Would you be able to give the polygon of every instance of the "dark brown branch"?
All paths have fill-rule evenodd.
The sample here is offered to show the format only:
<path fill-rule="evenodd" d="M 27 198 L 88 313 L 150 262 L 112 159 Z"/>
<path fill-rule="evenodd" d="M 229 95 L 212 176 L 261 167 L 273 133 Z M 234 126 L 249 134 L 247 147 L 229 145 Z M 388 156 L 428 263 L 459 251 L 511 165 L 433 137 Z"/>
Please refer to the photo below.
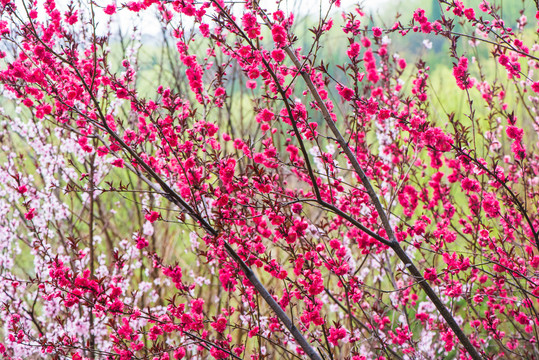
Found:
<path fill-rule="evenodd" d="M 475 360 L 482 360 L 483 358 L 457 323 L 452 315 L 441 300 L 421 274 L 419 270 L 411 260 L 397 240 L 388 218 L 376 193 L 369 180 L 351 149 L 331 118 L 330 113 L 308 74 L 302 70 L 301 63 L 293 50 L 289 47 L 285 47 L 284 49 L 289 57 L 300 72 L 310 92 L 317 104 L 321 112 L 324 119 L 343 150 L 355 171 L 359 177 L 377 211 L 384 228 L 389 238 L 390 246 L 401 260 L 410 273 L 419 283 L 429 298 L 470 355 Z"/>

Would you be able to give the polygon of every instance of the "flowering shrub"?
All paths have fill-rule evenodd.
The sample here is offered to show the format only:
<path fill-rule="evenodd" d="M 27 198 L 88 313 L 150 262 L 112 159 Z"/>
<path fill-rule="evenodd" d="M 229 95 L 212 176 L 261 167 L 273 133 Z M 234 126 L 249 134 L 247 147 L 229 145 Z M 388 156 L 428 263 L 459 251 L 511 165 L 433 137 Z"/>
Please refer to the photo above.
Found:
<path fill-rule="evenodd" d="M 537 50 L 531 34 L 539 28 L 522 11 L 513 30 L 501 16 L 501 8 L 484 1 L 475 9 L 455 0 L 440 0 L 441 16 L 432 19 L 422 8 L 402 18 L 391 27 L 372 26 L 360 8 L 340 9 L 340 1 L 324 1 L 327 12 L 303 39 L 298 34 L 294 15 L 280 7 L 265 9 L 256 2 L 192 1 L 133 1 L 126 4 L 70 3 L 65 10 L 53 0 L 40 2 L 2 0 L 0 7 L 2 109 L 0 187 L 0 310 L 2 322 L 0 355 L 7 359 L 43 358 L 100 359 L 260 359 L 271 358 L 352 359 L 499 359 L 516 358 L 537 359 L 539 279 L 539 147 Z M 432 85 L 430 64 L 421 58 L 407 61 L 393 50 L 390 39 L 406 39 L 416 32 L 444 42 L 448 45 L 444 85 L 463 96 L 467 106 L 448 112 Z M 156 10 L 164 33 L 162 64 L 146 84 L 138 30 L 125 50 L 110 33 L 121 14 L 147 14 Z M 336 34 L 347 38 L 338 67 L 318 55 Z M 105 21 L 105 35 L 100 35 L 99 13 Z"/>

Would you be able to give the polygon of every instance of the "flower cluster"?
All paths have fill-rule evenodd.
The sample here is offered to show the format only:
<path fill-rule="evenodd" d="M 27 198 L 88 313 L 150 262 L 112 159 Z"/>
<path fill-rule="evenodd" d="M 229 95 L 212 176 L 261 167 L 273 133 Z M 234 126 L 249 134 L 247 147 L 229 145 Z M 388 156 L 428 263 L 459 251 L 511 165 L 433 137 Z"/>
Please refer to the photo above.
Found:
<path fill-rule="evenodd" d="M 517 31 L 508 27 L 498 8 L 484 1 L 475 9 L 458 0 L 440 1 L 442 15 L 438 19 L 419 8 L 389 29 L 364 24 L 366 14 L 358 7 L 343 12 L 342 21 L 329 15 L 312 28 L 313 40 L 304 39 L 282 5 L 268 12 L 256 2 L 194 1 L 71 4 L 66 11 L 53 0 L 19 5 L 7 0 L 0 3 L 0 42 L 6 65 L 0 69 L 1 94 L 6 105 L 0 112 L 0 139 L 4 155 L 0 157 L 0 316 L 4 318 L 0 354 L 9 360 L 34 357 L 146 359 L 275 359 L 283 356 L 347 358 L 355 360 L 394 358 L 532 358 L 536 352 L 539 250 L 539 156 L 537 142 L 537 45 L 529 36 L 526 8 L 519 15 Z M 147 46 L 137 26 L 127 46 L 109 35 L 97 36 L 96 13 L 102 12 L 112 30 L 119 15 L 137 13 L 144 16 L 157 11 L 164 41 Z M 417 41 L 446 42 L 450 48 L 427 46 L 428 55 L 395 52 L 394 41 Z M 336 66 L 326 49 L 333 40 L 343 52 Z M 458 23 L 470 43 L 463 42 Z"/>

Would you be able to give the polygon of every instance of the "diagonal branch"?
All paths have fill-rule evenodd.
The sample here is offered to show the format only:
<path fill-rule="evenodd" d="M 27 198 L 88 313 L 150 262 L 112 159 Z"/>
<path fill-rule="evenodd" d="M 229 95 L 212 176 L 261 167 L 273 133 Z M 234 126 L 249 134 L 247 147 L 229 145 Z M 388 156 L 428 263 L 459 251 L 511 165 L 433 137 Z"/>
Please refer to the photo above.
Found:
<path fill-rule="evenodd" d="M 90 101 L 95 108 L 100 122 L 92 121 L 92 123 L 111 136 L 120 146 L 125 151 L 147 172 L 149 178 L 145 177 L 137 171 L 136 172 L 146 183 L 152 184 L 151 178 L 158 184 L 151 185 L 154 190 L 161 189 L 165 198 L 177 206 L 200 224 L 207 234 L 215 238 L 220 237 L 220 232 L 215 229 L 209 222 L 196 211 L 173 189 L 127 144 L 123 140 L 119 135 L 108 126 L 105 115 L 102 110 L 98 100 L 91 88 L 75 64 L 56 52 L 43 42 L 35 29 L 32 21 L 30 21 L 30 29 L 37 40 L 52 54 L 61 62 L 72 68 L 84 89 L 90 97 Z M 288 330 L 306 354 L 313 360 L 322 360 L 319 354 L 306 339 L 283 309 L 277 302 L 257 277 L 252 270 L 232 247 L 227 241 L 223 240 L 223 245 L 227 253 L 238 266 L 267 304 Z"/>
<path fill-rule="evenodd" d="M 404 264 L 411 274 L 419 283 L 429 298 L 467 351 L 474 360 L 482 360 L 483 358 L 457 323 L 452 315 L 433 289 L 424 278 L 420 271 L 411 260 L 397 240 L 386 213 L 370 181 L 363 170 L 356 157 L 337 127 L 330 115 L 329 111 L 313 83 L 309 75 L 302 69 L 302 65 L 295 53 L 289 46 L 283 48 L 300 73 L 310 92 L 322 113 L 322 116 L 340 145 L 366 190 L 379 215 L 380 219 L 389 239 L 390 246 Z"/>

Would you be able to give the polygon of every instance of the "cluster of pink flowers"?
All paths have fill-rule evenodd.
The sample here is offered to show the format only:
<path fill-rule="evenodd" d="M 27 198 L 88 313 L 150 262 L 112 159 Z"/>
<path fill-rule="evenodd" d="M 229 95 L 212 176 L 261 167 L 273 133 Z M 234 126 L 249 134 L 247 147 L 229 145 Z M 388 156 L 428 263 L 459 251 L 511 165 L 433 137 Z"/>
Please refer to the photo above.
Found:
<path fill-rule="evenodd" d="M 28 5 L 28 16 L 8 0 L 1 1 L 0 41 L 20 44 L 1 53 L 7 64 L 0 72 L 3 97 L 17 110 L 1 110 L 0 138 L 5 151 L 0 170 L 0 317 L 4 319 L 0 352 L 7 360 L 53 355 L 73 359 L 102 358 L 166 360 L 188 358 L 277 358 L 283 354 L 316 358 L 318 353 L 356 360 L 393 358 L 440 358 L 455 352 L 459 358 L 532 356 L 536 350 L 538 321 L 533 310 L 539 296 L 539 219 L 534 215 L 539 205 L 536 104 L 539 88 L 533 51 L 539 47 L 527 37 L 527 20 L 520 17 L 518 34 L 504 23 L 496 8 L 484 1 L 477 9 L 465 7 L 462 1 L 443 1 L 443 19 L 432 21 L 421 8 L 408 16 L 409 26 L 398 22 L 390 29 L 362 25 L 362 9 L 345 10 L 342 20 L 325 18 L 315 27 L 312 47 L 301 48 L 292 15 L 280 9 L 269 13 L 250 0 L 240 5 L 223 1 L 138 1 L 93 6 L 114 21 L 119 13 L 158 11 L 166 38 L 162 60 L 171 62 L 148 84 L 136 47 L 117 55 L 109 37 L 94 39 L 90 11 L 74 4 L 62 12 L 53 0 Z M 469 103 L 457 110 L 443 107 L 428 62 L 392 52 L 391 39 L 412 31 L 421 36 L 446 38 L 450 46 L 447 75 L 457 81 L 444 84 Z M 470 27 L 471 46 L 488 46 L 491 59 L 504 71 L 503 83 L 472 57 L 454 29 L 456 21 Z M 345 37 L 343 63 L 336 66 L 318 56 L 324 42 Z M 469 312 L 469 303 L 488 310 Z M 109 65 L 118 56 L 121 67 Z"/>

